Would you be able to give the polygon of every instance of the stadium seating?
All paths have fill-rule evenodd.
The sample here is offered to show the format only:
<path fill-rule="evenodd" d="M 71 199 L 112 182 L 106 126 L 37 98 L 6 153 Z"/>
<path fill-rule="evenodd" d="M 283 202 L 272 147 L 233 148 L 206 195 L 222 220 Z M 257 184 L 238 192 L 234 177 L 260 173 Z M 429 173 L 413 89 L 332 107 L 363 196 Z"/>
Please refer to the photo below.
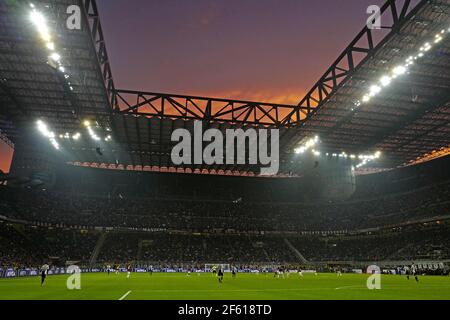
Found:
<path fill-rule="evenodd" d="M 3 196 L 0 214 L 10 218 L 46 223 L 85 226 L 136 228 L 149 228 L 180 229 L 192 231 L 220 230 L 257 231 L 291 231 L 295 232 L 310 231 L 332 231 L 351 230 L 390 226 L 412 221 L 450 215 L 450 181 L 408 192 L 366 199 L 327 203 L 320 202 L 311 204 L 287 203 L 243 202 L 238 203 L 219 201 L 158 200 L 143 198 L 110 198 L 48 191 L 6 190 L 0 192 Z"/>
<path fill-rule="evenodd" d="M 239 264 L 305 263 L 304 259 L 314 262 L 367 261 L 441 260 L 450 258 L 450 200 L 450 181 L 444 173 L 441 179 L 428 179 L 430 171 L 423 175 L 420 166 L 361 179 L 360 187 L 351 199 L 337 201 L 311 199 L 307 201 L 287 202 L 287 197 L 274 197 L 274 185 L 284 192 L 288 185 L 277 181 L 270 185 L 258 180 L 260 201 L 256 201 L 258 194 L 246 194 L 238 199 L 236 190 L 226 196 L 222 193 L 231 182 L 227 180 L 208 195 L 209 180 L 191 196 L 192 190 L 185 186 L 192 182 L 188 179 L 177 186 L 176 179 L 166 184 L 160 179 L 161 186 L 155 189 L 134 188 L 132 182 L 140 180 L 130 174 L 126 180 L 121 172 L 120 180 L 131 184 L 95 184 L 90 174 L 83 177 L 89 182 L 81 186 L 74 175 L 71 185 L 60 181 L 56 187 L 35 189 L 0 186 L 0 266 L 27 265 L 46 262 L 61 264 L 72 261 L 85 265 L 95 262 L 99 264 L 134 263 L 160 265 L 186 264 L 193 265 L 216 262 Z"/>

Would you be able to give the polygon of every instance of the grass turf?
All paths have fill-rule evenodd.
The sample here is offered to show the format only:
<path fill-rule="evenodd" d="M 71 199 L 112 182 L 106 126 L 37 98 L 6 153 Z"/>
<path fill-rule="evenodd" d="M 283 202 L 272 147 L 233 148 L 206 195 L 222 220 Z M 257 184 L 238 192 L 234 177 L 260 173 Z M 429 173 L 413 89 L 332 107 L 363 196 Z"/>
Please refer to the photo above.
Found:
<path fill-rule="evenodd" d="M 354 299 L 365 300 L 386 299 L 390 300 L 405 299 L 450 299 L 450 277 L 420 277 L 420 282 L 416 283 L 414 279 L 408 280 L 403 276 L 382 276 L 382 290 L 367 290 L 366 285 L 367 275 L 345 274 L 340 278 L 333 274 L 320 274 L 316 276 L 307 274 L 302 278 L 297 275 L 291 275 L 285 278 L 274 278 L 272 274 L 261 275 L 251 274 L 239 274 L 235 279 L 226 273 L 224 281 L 221 285 L 216 278 L 210 274 L 206 274 L 186 276 L 185 274 L 132 274 L 131 278 L 127 279 L 125 274 L 98 274 L 81 274 L 81 290 L 71 291 L 66 288 L 67 276 L 48 276 L 45 285 L 41 287 L 39 277 L 8 279 L 0 279 L 0 300 L 117 300 L 129 293 L 124 299 L 129 300 L 282 300 L 301 300 L 320 299 L 335 300 Z"/>

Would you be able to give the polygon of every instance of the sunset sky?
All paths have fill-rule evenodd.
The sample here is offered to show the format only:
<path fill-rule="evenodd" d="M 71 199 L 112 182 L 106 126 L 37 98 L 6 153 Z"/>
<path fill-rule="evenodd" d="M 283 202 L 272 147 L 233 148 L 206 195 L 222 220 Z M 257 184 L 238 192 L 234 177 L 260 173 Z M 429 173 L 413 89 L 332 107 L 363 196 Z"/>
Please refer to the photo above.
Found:
<path fill-rule="evenodd" d="M 367 20 L 366 10 L 369 5 L 382 4 L 382 0 L 164 0 L 97 0 L 116 88 L 168 93 L 175 93 L 295 104 L 318 79 L 362 28 Z M 0 170 L 8 171 L 11 154 L 0 142 Z"/>

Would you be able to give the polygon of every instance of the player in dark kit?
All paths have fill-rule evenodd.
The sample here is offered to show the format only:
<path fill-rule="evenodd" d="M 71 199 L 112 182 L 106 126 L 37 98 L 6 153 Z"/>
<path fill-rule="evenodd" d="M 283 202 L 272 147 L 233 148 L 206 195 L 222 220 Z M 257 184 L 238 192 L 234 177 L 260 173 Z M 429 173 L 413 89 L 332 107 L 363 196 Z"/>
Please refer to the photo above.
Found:
<path fill-rule="evenodd" d="M 414 277 L 416 282 L 418 283 L 419 281 L 418 275 L 417 272 L 418 274 L 418 269 L 416 265 L 414 263 L 414 261 L 411 267 L 412 274 Z"/>
<path fill-rule="evenodd" d="M 218 275 L 219 282 L 222 283 L 223 281 L 224 276 L 222 268 L 219 268 L 218 272 L 217 276 Z"/>
<path fill-rule="evenodd" d="M 232 277 L 235 278 L 236 276 L 236 267 L 233 266 L 232 269 Z"/>
<path fill-rule="evenodd" d="M 44 283 L 46 278 L 46 271 L 42 270 L 41 273 L 41 285 L 42 287 Z"/>

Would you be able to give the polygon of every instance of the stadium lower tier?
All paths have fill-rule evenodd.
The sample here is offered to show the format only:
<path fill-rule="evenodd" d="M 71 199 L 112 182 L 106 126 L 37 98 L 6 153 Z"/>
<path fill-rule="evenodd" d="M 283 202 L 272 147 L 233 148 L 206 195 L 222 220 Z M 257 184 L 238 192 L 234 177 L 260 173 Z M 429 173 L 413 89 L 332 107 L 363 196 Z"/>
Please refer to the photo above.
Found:
<path fill-rule="evenodd" d="M 411 261 L 444 261 L 450 258 L 450 225 L 445 223 L 418 226 L 369 234 L 333 236 L 295 235 L 214 234 L 174 233 L 93 231 L 37 227 L 0 222 L 0 266 L 6 267 L 17 266 L 33 266 L 49 263 L 63 266 L 69 263 L 76 263 L 81 265 L 138 263 L 161 265 L 178 265 L 182 264 L 199 265 L 208 263 L 249 264 L 299 264 L 345 262 Z"/>

